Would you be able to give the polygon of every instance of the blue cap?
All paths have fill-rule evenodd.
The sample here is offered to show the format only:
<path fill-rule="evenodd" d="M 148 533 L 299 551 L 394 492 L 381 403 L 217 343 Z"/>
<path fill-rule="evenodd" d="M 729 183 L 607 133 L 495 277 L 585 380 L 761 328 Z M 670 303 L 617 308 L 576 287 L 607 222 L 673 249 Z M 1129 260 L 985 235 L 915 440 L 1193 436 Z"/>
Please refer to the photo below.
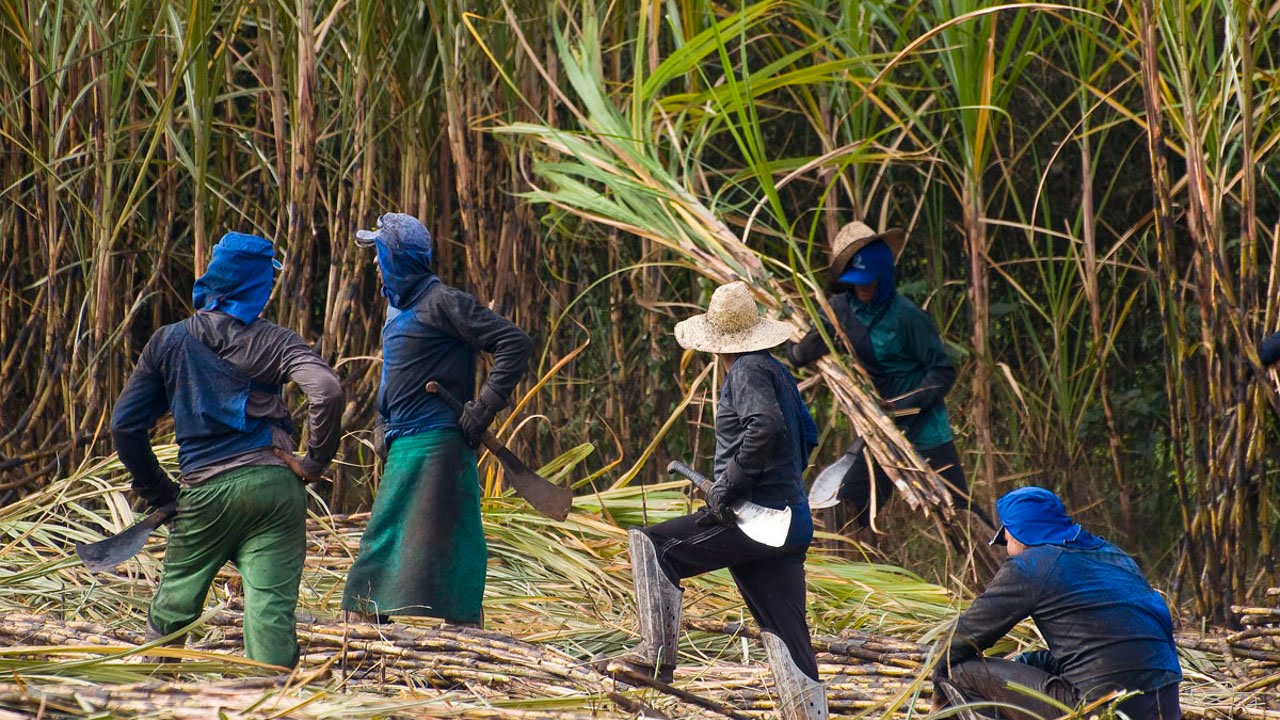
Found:
<path fill-rule="evenodd" d="M 997 510 L 1001 525 L 989 545 L 1004 544 L 1003 531 L 1007 529 L 1011 535 L 1021 543 L 1028 546 L 1052 544 L 1056 545 L 1081 540 L 1092 540 L 1093 536 L 1072 520 L 1058 496 L 1047 489 L 1032 486 L 1018 489 L 1005 494 L 997 502 Z"/>
<path fill-rule="evenodd" d="M 892 250 L 884 240 L 875 240 L 858 251 L 853 257 L 838 279 L 842 282 L 852 285 L 868 285 L 880 279 L 887 274 L 892 277 L 894 262 L 894 255 Z"/>

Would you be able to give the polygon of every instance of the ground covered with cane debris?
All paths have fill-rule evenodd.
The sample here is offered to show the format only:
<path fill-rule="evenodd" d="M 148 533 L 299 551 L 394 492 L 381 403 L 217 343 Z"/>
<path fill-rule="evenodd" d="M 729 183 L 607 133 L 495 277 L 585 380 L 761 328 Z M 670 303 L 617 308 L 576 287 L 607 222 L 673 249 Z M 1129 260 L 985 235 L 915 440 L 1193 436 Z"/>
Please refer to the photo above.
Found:
<path fill-rule="evenodd" d="M 125 527 L 134 519 L 125 502 L 117 464 L 105 461 L 75 479 L 53 484 L 27 501 L 1 509 L 0 583 L 0 718 L 89 716 L 177 718 L 266 717 L 316 718 L 431 717 L 770 717 L 774 700 L 755 631 L 726 573 L 714 573 L 687 583 L 683 662 L 672 688 L 630 688 L 598 674 L 585 659 L 633 641 L 634 618 L 623 526 L 685 513 L 688 501 L 676 485 L 612 490 L 577 498 L 574 513 L 563 523 L 540 518 L 517 500 L 486 500 L 485 517 L 490 559 L 485 631 L 441 626 L 433 621 L 404 619 L 382 626 L 340 623 L 340 593 L 366 517 L 312 514 L 299 620 L 302 659 L 296 672 L 285 674 L 243 659 L 238 578 L 230 567 L 219 576 L 205 615 L 193 628 L 185 648 L 146 642 L 146 606 L 157 581 L 164 534 L 158 532 L 144 554 L 107 574 L 92 575 L 78 561 L 71 547 Z M 814 551 L 809 566 L 811 616 L 822 677 L 828 684 L 832 715 L 876 717 L 925 715 L 928 711 L 930 647 L 963 602 L 945 589 L 900 569 Z M 1280 719 L 1280 608 L 1240 608 L 1241 631 L 1225 632 L 1182 630 L 1183 702 L 1188 718 Z M 999 649 L 1009 651 L 1036 641 L 1026 625 Z"/>

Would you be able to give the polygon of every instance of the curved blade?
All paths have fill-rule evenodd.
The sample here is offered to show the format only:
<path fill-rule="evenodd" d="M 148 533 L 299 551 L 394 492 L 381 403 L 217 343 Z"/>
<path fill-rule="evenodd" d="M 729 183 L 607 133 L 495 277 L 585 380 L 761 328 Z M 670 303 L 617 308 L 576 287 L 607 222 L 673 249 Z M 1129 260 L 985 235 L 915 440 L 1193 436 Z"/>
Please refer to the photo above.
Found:
<path fill-rule="evenodd" d="M 573 497 L 572 490 L 552 483 L 533 471 L 487 429 L 482 436 L 481 442 L 498 460 L 505 470 L 505 480 L 512 489 L 542 515 L 557 521 L 565 520 L 571 508 Z M 426 384 L 426 391 L 435 394 L 460 415 L 463 411 L 463 405 L 450 393 L 436 382 L 432 381 Z"/>
<path fill-rule="evenodd" d="M 137 554 L 143 547 L 151 532 L 170 519 L 176 512 L 177 508 L 176 504 L 169 504 L 158 509 L 118 534 L 95 543 L 89 544 L 80 543 L 76 545 L 76 553 L 91 571 L 96 572 L 112 568 Z"/>
<path fill-rule="evenodd" d="M 815 480 L 809 491 L 809 503 L 811 510 L 821 509 L 831 507 L 839 503 L 838 493 L 844 477 L 852 466 L 861 459 L 861 453 L 865 446 L 865 440 L 859 436 L 836 461 L 824 469 Z"/>
<path fill-rule="evenodd" d="M 743 499 L 732 506 L 737 527 L 752 540 L 771 547 L 780 547 L 784 544 L 790 528 L 792 510 L 788 507 L 780 509 L 769 508 Z M 691 481 L 706 493 L 710 488 L 711 483 L 707 478 L 680 461 L 672 460 L 667 467 L 669 473 L 682 475 Z"/>

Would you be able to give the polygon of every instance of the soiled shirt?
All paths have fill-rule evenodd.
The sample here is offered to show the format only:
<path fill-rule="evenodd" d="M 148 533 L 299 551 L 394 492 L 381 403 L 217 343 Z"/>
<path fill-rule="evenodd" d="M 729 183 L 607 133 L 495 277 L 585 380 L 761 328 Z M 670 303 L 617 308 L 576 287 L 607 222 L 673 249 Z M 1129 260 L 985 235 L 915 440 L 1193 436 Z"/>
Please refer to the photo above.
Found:
<path fill-rule="evenodd" d="M 723 476 L 732 461 L 752 480 L 751 501 L 776 508 L 803 502 L 808 507 L 802 477 L 817 438 L 817 430 L 799 392 L 794 378 L 781 363 L 764 350 L 742 355 L 734 361 L 722 388 L 716 415 L 716 440 L 715 473 L 717 478 Z"/>
<path fill-rule="evenodd" d="M 253 382 L 263 386 L 278 386 L 289 380 L 297 383 L 308 397 L 309 438 L 307 461 L 313 468 L 322 469 L 334 458 L 341 438 L 342 391 L 338 378 L 330 366 L 293 331 L 260 318 L 248 325 L 220 311 L 199 311 L 185 323 L 189 333 Z M 158 487 L 168 482 L 151 448 L 149 434 L 158 419 L 170 409 L 163 377 L 166 353 L 178 352 L 178 324 L 163 326 L 150 338 L 116 405 L 112 426 L 113 440 L 119 457 L 140 486 Z M 226 470 L 249 465 L 285 465 L 273 452 L 273 447 L 293 452 L 294 444 L 288 433 L 279 428 L 273 434 L 272 447 L 259 448 L 220 459 L 181 477 L 184 485 L 198 484 Z M 251 391 L 246 404 L 246 416 L 273 420 L 278 427 L 288 425 L 289 411 L 279 393 Z"/>
<path fill-rule="evenodd" d="M 1069 544 L 1032 546 L 1008 560 L 985 590 L 959 618 L 947 655 L 951 664 L 979 655 L 1026 617 L 1031 617 L 1044 638 L 1062 676 L 1086 694 L 1092 690 L 1121 688 L 1146 692 L 1182 680 L 1170 614 L 1161 596 L 1150 586 L 1133 559 L 1110 543 L 1098 541 L 1095 547 L 1072 548 Z"/>
<path fill-rule="evenodd" d="M 514 324 L 480 304 L 474 297 L 459 289 L 437 282 L 426 289 L 413 305 L 403 310 L 390 306 L 383 330 L 383 372 L 378 394 L 378 409 L 385 423 L 388 443 L 399 437 L 456 425 L 457 413 L 438 397 L 425 391 L 427 382 L 435 381 L 461 402 L 471 400 L 474 393 L 477 351 L 491 353 L 494 364 L 480 392 L 496 410 L 505 407 L 513 390 L 525 372 L 532 347 L 531 338 Z"/>

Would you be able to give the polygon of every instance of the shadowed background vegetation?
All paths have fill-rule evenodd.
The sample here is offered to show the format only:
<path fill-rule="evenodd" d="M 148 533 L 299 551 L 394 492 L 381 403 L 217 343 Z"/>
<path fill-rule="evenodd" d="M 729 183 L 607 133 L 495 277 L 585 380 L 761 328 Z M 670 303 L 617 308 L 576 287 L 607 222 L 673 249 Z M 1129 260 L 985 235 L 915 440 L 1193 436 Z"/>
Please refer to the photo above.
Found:
<path fill-rule="evenodd" d="M 804 327 L 814 315 L 830 237 L 849 219 L 909 229 L 900 287 L 933 315 L 960 365 L 949 406 L 979 502 L 1030 481 L 1056 488 L 1085 519 L 1139 555 L 1194 612 L 1215 618 L 1280 580 L 1273 556 L 1280 533 L 1280 481 L 1273 458 L 1280 384 L 1257 363 L 1256 340 L 1279 325 L 1275 262 L 1280 243 L 1280 3 L 1239 0 L 1082 0 L 1068 4 L 933 0 L 890 2 L 613 2 L 134 1 L 118 3 L 0 0 L 0 394 L 0 500 L 15 501 L 105 454 L 110 406 L 150 333 L 190 312 L 190 287 L 224 230 L 251 231 L 272 239 L 288 258 L 266 316 L 298 331 L 338 366 L 349 402 L 331 506 L 350 511 L 366 504 L 372 488 L 369 446 L 383 304 L 372 256 L 356 251 L 351 234 L 391 209 L 417 214 L 435 234 L 441 274 L 526 328 L 539 344 L 524 410 L 504 431 L 521 453 L 543 461 L 564 455 L 567 481 L 603 487 L 656 479 L 666 457 L 708 458 L 716 371 L 676 348 L 669 329 L 729 276 L 755 280 L 764 305 Z M 914 460 L 865 395 L 856 368 L 829 359 L 808 395 L 824 429 L 819 464 L 840 453 L 854 429 L 877 437 L 876 456 Z M 888 519 L 902 562 L 937 546 L 913 539 L 920 518 L 898 503 Z"/>

